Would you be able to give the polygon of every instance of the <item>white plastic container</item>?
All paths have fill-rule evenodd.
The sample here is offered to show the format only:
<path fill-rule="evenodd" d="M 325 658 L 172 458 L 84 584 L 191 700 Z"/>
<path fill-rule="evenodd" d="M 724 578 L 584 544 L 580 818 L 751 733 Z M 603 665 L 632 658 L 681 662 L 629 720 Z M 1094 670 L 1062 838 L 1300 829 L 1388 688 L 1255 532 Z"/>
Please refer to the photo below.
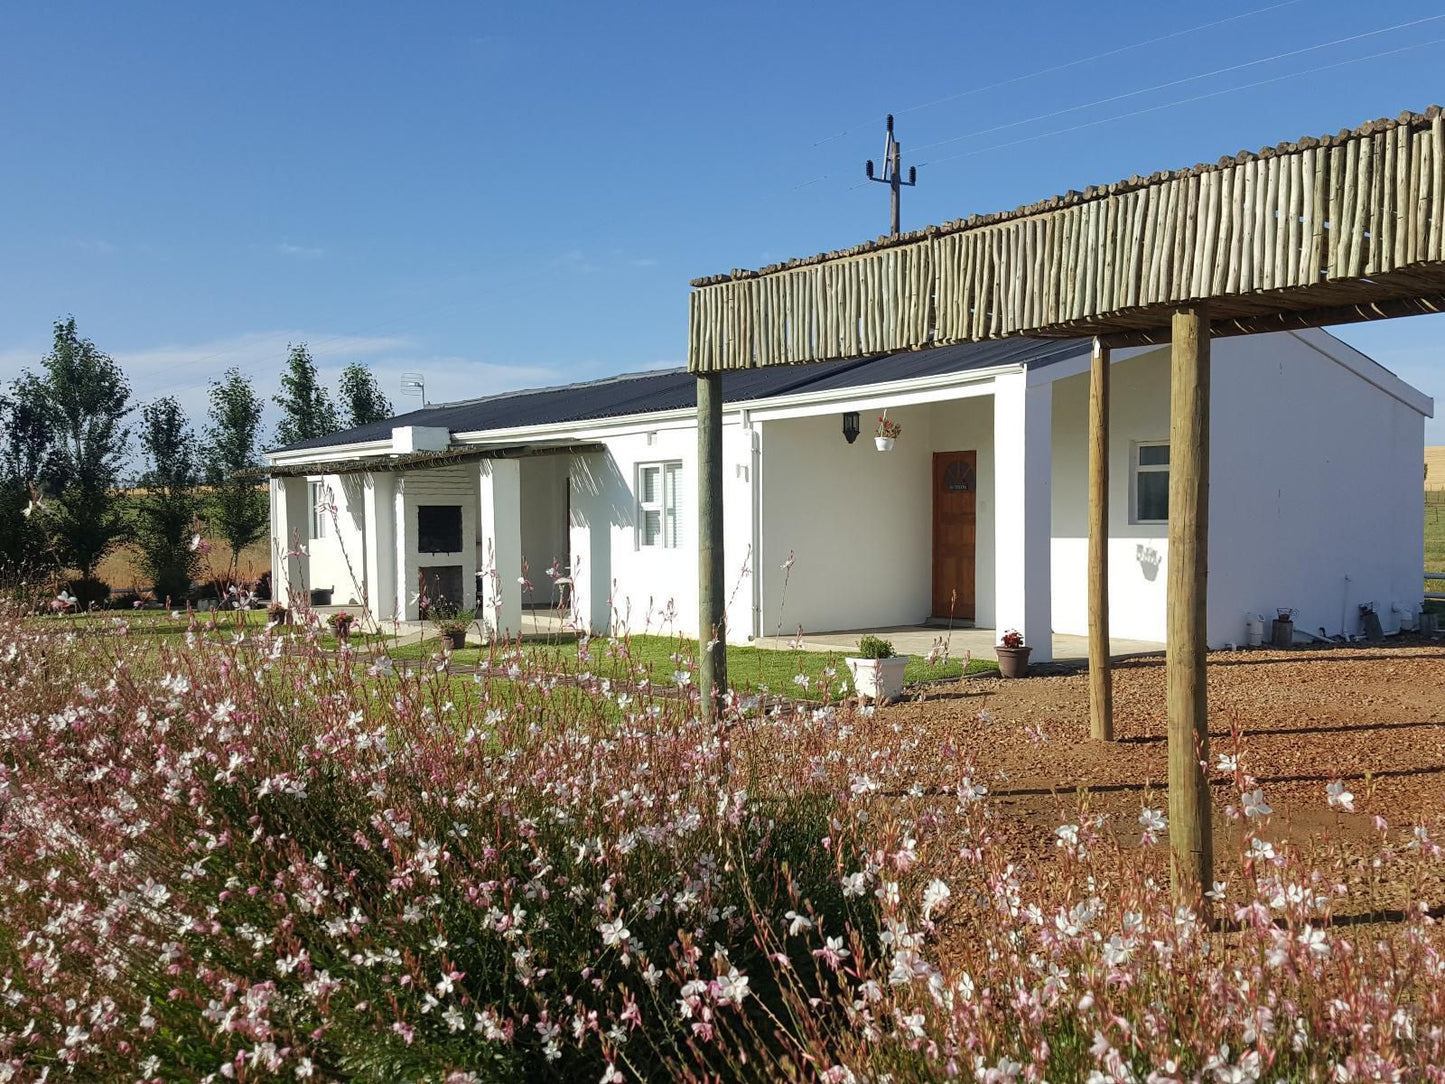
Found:
<path fill-rule="evenodd" d="M 882 659 L 871 659 L 855 657 L 844 657 L 852 675 L 856 692 L 875 701 L 895 701 L 901 698 L 903 690 L 904 674 L 909 657 L 905 654 Z"/>
<path fill-rule="evenodd" d="M 1245 645 L 1249 647 L 1259 647 L 1262 643 L 1264 632 L 1264 616 L 1257 613 L 1245 613 Z"/>

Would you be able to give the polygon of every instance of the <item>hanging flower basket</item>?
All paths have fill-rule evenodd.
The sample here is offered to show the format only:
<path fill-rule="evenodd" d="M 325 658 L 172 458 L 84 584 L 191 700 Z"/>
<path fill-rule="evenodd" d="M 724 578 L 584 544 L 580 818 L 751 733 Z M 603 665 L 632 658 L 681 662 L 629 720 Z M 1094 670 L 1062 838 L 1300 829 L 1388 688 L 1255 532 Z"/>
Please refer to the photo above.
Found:
<path fill-rule="evenodd" d="M 878 451 L 883 452 L 891 451 L 894 447 L 897 438 L 901 436 L 902 428 L 900 424 L 888 419 L 886 410 L 879 419 L 875 433 L 875 446 Z"/>

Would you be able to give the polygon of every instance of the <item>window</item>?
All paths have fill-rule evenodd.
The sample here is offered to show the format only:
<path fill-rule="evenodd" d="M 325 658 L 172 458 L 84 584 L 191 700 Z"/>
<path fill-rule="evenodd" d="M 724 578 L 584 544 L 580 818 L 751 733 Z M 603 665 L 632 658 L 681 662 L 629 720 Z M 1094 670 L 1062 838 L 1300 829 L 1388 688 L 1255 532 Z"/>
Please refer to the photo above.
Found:
<path fill-rule="evenodd" d="M 680 545 L 680 484 L 682 469 L 680 462 L 641 464 L 637 469 L 637 538 L 639 547 L 654 547 L 675 548 Z"/>
<path fill-rule="evenodd" d="M 417 509 L 417 552 L 432 554 L 441 553 L 459 553 L 462 549 L 462 509 L 460 505 L 435 506 L 419 505 Z"/>
<path fill-rule="evenodd" d="M 1133 523 L 1165 523 L 1168 519 L 1169 466 L 1170 462 L 1168 442 L 1136 443 L 1134 450 Z"/>
<path fill-rule="evenodd" d="M 309 481 L 308 486 L 308 493 L 311 511 L 310 518 L 311 528 L 309 538 L 313 540 L 327 537 L 330 499 L 330 491 L 323 481 Z"/>

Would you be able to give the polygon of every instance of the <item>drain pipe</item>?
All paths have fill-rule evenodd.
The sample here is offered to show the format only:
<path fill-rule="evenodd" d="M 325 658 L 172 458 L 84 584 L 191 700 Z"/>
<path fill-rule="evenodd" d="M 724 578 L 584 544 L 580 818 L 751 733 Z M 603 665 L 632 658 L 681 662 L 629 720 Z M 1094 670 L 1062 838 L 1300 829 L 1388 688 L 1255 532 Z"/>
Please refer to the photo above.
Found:
<path fill-rule="evenodd" d="M 752 420 L 749 412 L 744 411 L 743 420 L 749 434 L 751 455 L 750 474 L 751 513 L 752 611 L 752 637 L 754 641 L 761 639 L 762 633 L 763 562 L 761 552 L 761 529 L 763 476 L 762 467 L 762 439 L 761 430 Z"/>

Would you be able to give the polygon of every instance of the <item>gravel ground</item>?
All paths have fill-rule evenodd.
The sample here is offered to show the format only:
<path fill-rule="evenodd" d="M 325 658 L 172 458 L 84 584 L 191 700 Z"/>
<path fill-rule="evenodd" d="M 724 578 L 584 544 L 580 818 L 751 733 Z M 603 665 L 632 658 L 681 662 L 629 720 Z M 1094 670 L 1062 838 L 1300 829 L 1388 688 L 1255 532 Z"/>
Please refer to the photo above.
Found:
<path fill-rule="evenodd" d="M 1274 811 L 1268 835 L 1306 849 L 1374 843 L 1373 813 L 1399 829 L 1423 822 L 1437 839 L 1445 834 L 1445 636 L 1308 649 L 1213 652 L 1209 660 L 1211 763 L 1238 744 L 1241 767 L 1259 780 Z M 940 786 L 955 785 L 959 757 L 972 764 L 991 790 L 998 832 L 1025 860 L 1053 854 L 1052 829 L 1074 816 L 1084 787 L 1092 809 L 1109 813 L 1121 845 L 1137 845 L 1140 808 L 1166 808 L 1167 760 L 1163 656 L 1123 661 L 1115 667 L 1115 743 L 1092 742 L 1088 735 L 1087 674 L 1080 672 L 1036 676 L 1017 682 L 981 676 L 931 689 L 877 713 L 874 726 L 911 721 L 937 741 Z M 1224 813 L 1236 794 L 1228 774 L 1213 770 L 1218 877 L 1230 873 L 1238 838 L 1237 821 Z M 1338 778 L 1355 794 L 1356 815 L 1329 810 L 1325 787 Z"/>

